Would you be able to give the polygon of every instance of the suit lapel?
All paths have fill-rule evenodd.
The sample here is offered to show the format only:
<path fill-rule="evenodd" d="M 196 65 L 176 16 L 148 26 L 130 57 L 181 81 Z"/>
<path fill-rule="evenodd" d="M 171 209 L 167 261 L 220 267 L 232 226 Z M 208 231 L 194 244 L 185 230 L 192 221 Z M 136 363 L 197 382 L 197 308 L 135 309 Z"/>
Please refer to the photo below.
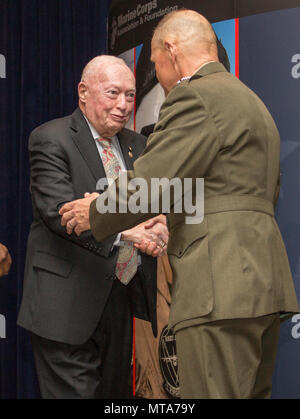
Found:
<path fill-rule="evenodd" d="M 80 153 L 84 159 L 96 182 L 101 178 L 106 177 L 104 169 L 95 141 L 85 120 L 80 110 L 78 108 L 72 115 L 71 123 L 72 137 L 74 142 Z"/>

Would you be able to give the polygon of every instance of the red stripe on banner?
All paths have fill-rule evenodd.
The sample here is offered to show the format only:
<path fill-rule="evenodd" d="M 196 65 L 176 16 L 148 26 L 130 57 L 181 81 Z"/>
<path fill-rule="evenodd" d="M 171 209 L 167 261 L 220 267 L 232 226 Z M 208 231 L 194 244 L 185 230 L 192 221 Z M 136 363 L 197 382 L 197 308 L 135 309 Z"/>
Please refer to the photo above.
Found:
<path fill-rule="evenodd" d="M 235 74 L 239 79 L 239 18 L 236 18 L 235 21 Z"/>
<path fill-rule="evenodd" d="M 132 376 L 133 378 L 132 387 L 133 391 L 133 395 L 134 397 L 136 392 L 135 385 L 135 381 L 136 377 L 135 376 L 136 370 L 135 353 L 135 318 L 133 318 L 133 351 L 132 355 L 133 359 L 133 372 Z"/>

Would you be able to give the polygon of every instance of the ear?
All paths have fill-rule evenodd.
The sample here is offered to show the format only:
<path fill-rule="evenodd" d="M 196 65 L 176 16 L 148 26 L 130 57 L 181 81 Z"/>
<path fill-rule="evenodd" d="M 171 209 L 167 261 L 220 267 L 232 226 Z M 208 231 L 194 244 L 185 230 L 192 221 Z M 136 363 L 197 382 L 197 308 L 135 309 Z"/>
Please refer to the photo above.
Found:
<path fill-rule="evenodd" d="M 84 103 L 86 102 L 87 90 L 87 88 L 84 82 L 82 81 L 81 81 L 78 86 L 78 96 L 80 101 Z"/>
<path fill-rule="evenodd" d="M 165 40 L 164 43 L 165 50 L 166 50 L 173 64 L 177 63 L 176 62 L 177 52 L 177 47 L 175 42 L 171 40 Z"/>

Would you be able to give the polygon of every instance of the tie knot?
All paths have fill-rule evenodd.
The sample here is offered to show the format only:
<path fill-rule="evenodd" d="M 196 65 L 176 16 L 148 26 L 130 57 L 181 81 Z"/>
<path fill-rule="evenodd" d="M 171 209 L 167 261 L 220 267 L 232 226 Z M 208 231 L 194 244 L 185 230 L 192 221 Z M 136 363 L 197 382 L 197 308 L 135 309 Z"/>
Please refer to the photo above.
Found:
<path fill-rule="evenodd" d="M 111 142 L 112 140 L 108 138 L 101 138 L 101 137 L 96 140 L 105 148 L 111 147 Z"/>

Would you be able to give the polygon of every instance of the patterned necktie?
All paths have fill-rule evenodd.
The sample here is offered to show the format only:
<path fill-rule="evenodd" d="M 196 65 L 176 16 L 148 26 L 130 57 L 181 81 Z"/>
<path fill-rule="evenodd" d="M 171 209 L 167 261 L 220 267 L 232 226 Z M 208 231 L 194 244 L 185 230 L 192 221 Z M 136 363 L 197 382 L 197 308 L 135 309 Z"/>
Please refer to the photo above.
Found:
<path fill-rule="evenodd" d="M 120 246 L 116 267 L 116 276 L 123 284 L 127 285 L 135 274 L 137 270 L 138 258 L 137 249 L 134 248 L 133 244 L 129 242 L 125 242 L 123 246 Z M 102 145 L 103 149 L 102 157 L 102 161 L 105 171 L 107 178 L 114 180 L 118 177 L 121 169 L 119 162 L 113 151 L 111 147 L 111 140 L 104 138 L 99 138 L 97 141 Z"/>

